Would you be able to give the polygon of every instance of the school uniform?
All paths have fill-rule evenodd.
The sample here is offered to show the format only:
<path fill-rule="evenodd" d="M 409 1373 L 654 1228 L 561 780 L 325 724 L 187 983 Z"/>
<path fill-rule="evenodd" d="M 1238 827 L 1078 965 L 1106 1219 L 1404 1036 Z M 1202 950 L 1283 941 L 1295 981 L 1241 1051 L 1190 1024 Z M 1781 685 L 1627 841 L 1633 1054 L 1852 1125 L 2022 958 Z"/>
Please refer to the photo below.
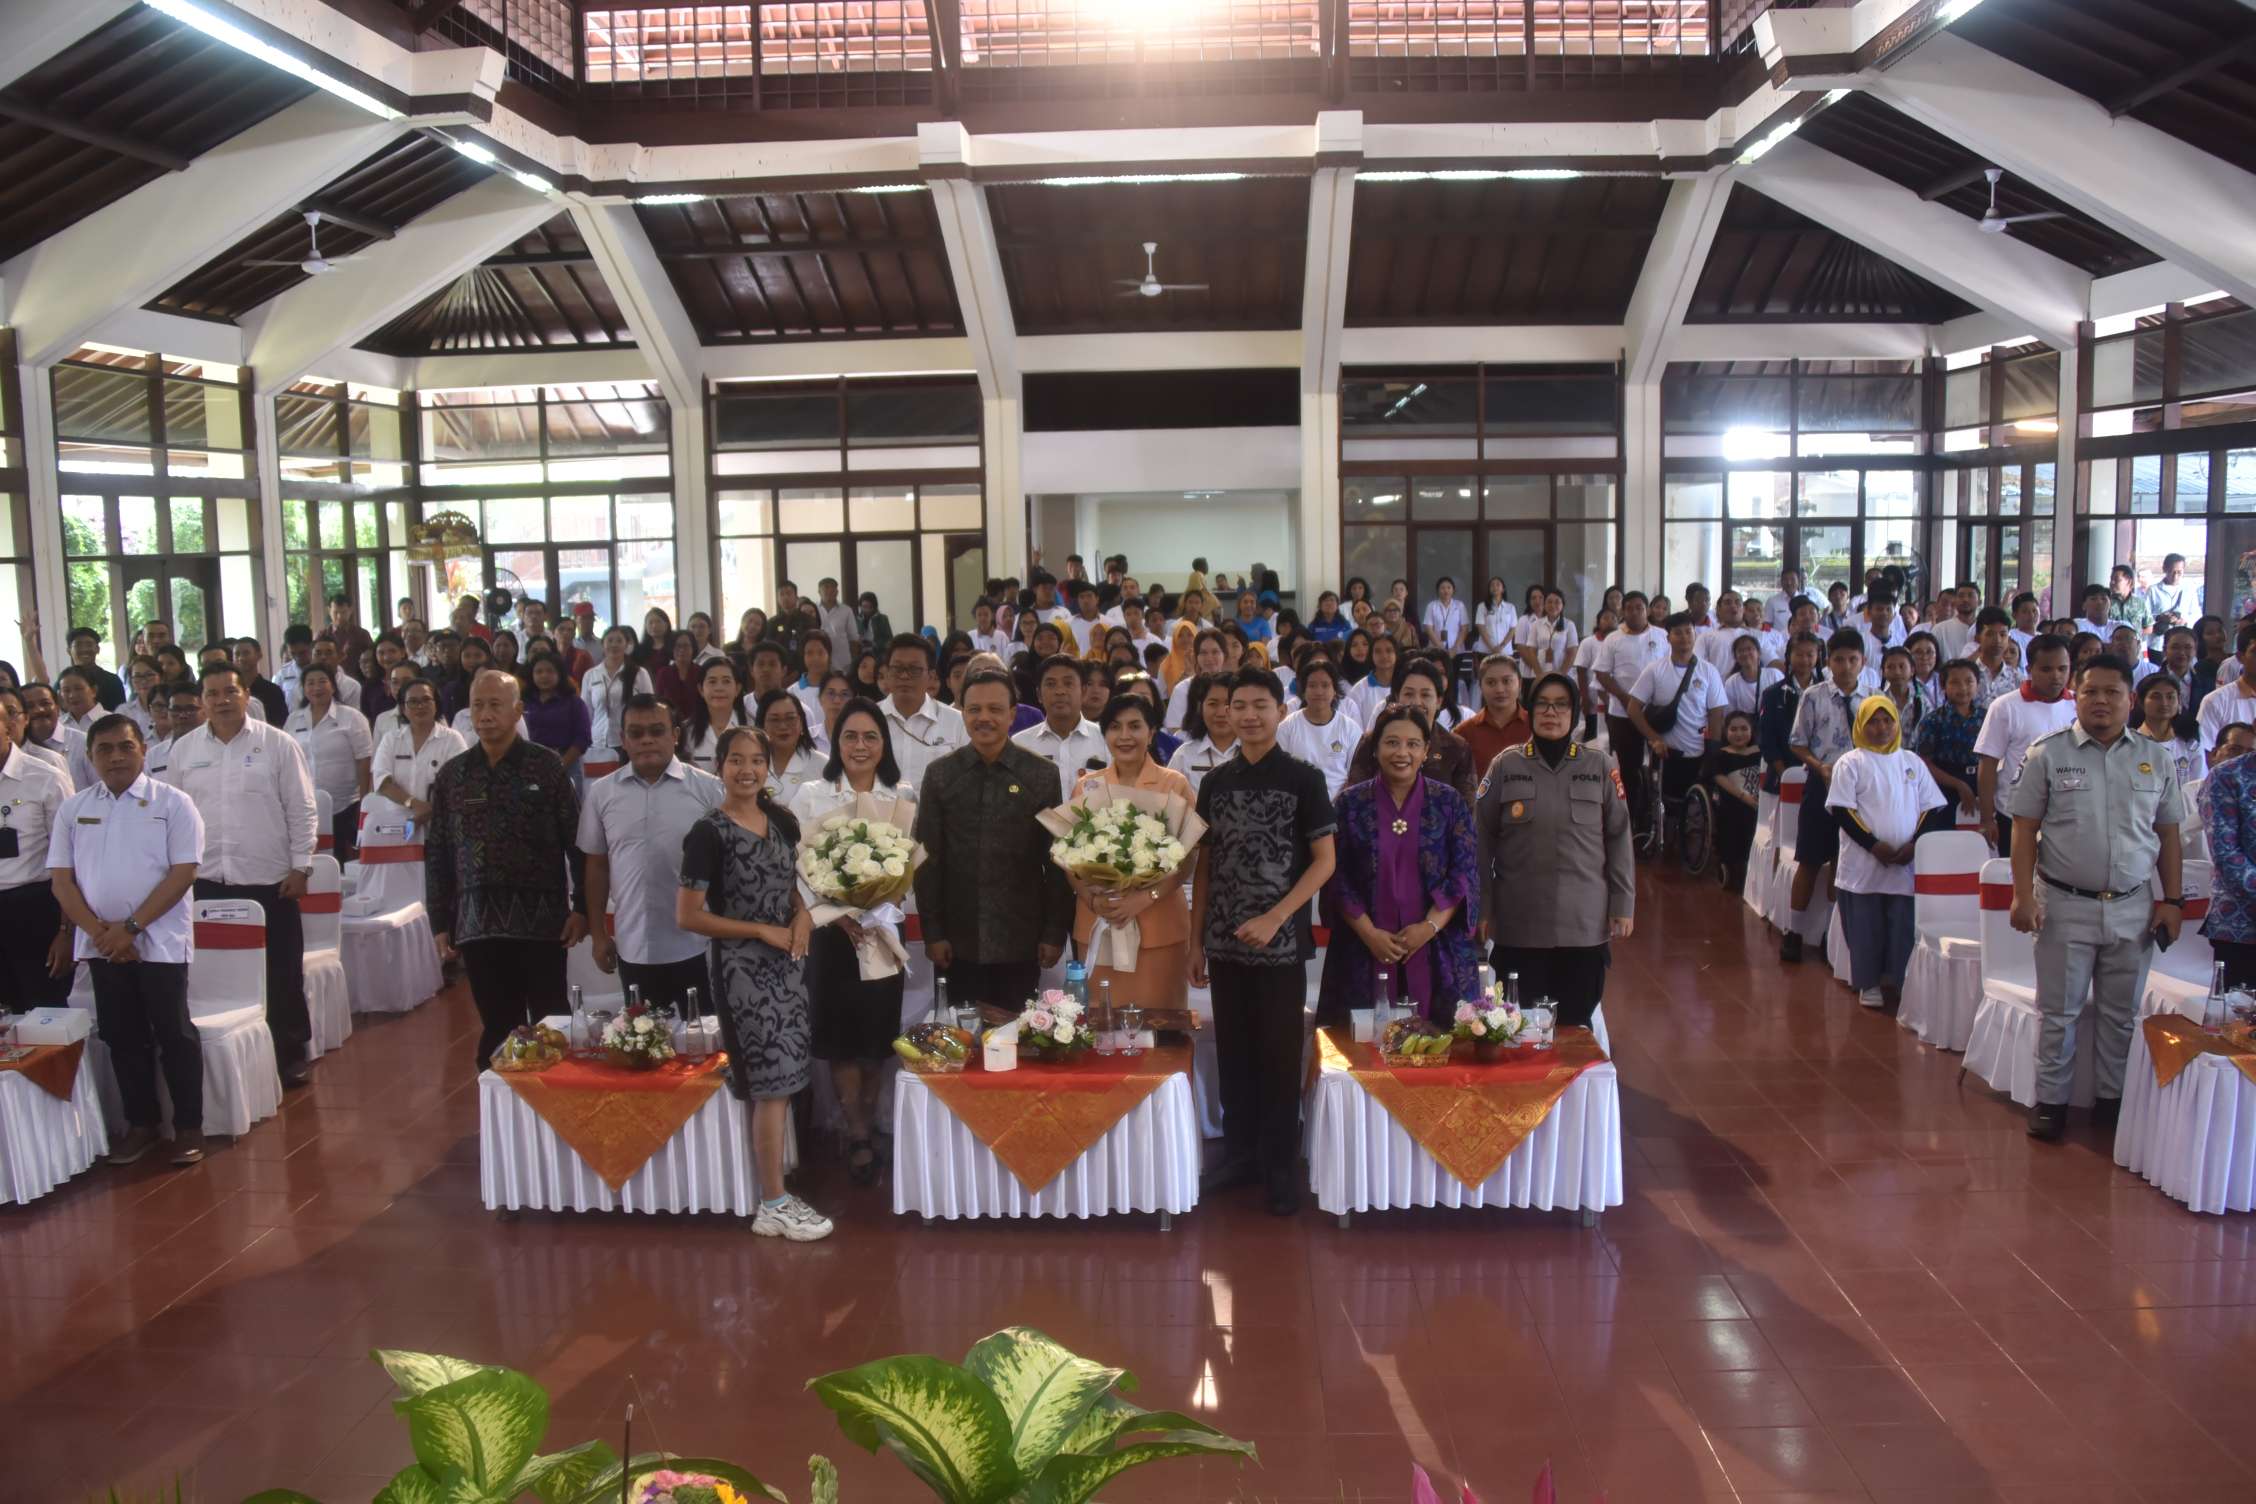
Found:
<path fill-rule="evenodd" d="M 1866 842 L 1899 845 L 1913 840 L 1926 813 L 1947 803 L 1928 769 L 1916 754 L 1905 749 L 1884 753 L 1860 746 L 1843 755 L 1834 766 L 1825 801 L 1843 836 L 1836 864 L 1835 887 L 1851 957 L 1852 986 L 1876 1004 L 1880 987 L 1901 985 L 1914 940 L 1913 868 L 1907 863 L 1896 867 L 1880 862 Z"/>

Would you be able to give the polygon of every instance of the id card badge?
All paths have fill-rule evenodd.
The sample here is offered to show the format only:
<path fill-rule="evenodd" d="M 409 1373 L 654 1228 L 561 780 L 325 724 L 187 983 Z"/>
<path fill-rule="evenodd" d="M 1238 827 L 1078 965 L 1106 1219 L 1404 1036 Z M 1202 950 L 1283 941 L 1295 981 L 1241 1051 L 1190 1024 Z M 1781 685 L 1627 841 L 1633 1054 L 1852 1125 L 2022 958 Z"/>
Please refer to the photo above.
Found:
<path fill-rule="evenodd" d="M 19 832 L 11 826 L 0 827 L 0 860 L 14 859 L 19 855 Z"/>

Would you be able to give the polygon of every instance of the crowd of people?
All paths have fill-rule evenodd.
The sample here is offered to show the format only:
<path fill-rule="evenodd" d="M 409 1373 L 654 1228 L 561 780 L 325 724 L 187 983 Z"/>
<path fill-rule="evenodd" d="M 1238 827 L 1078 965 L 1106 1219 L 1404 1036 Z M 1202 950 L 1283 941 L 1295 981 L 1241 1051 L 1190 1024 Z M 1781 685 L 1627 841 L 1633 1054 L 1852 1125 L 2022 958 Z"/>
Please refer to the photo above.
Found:
<path fill-rule="evenodd" d="M 27 623 L 28 679 L 0 663 L 1 983 L 13 1008 L 60 1000 L 85 961 L 131 1124 L 112 1159 L 131 1161 L 157 1146 L 157 1075 L 171 1092 L 176 1163 L 201 1158 L 199 1065 L 186 1003 L 187 897 L 253 899 L 267 911 L 268 1011 L 285 1086 L 306 1086 L 307 1023 L 299 915 L 326 793 L 338 859 L 350 859 L 364 809 L 402 813 L 424 843 L 428 910 L 442 957 L 459 960 L 481 1020 L 481 1070 L 512 1028 L 560 1009 L 571 946 L 654 1004 L 710 998 L 751 1120 L 763 1195 L 754 1230 L 804 1241 L 831 1224 L 783 1184 L 786 1115 L 821 1061 L 838 1093 L 850 1177 L 867 1185 L 887 1168 L 877 1095 L 903 1009 L 903 977 L 864 978 L 856 919 L 817 926 L 794 860 L 800 834 L 866 794 L 898 799 L 927 855 L 914 880 L 917 937 L 954 1001 L 1012 1013 L 1098 924 L 1140 923 L 1134 969 L 1096 974 L 1117 1002 L 1180 1009 L 1194 986 L 1211 994 L 1225 1134 L 1209 1189 L 1256 1183 L 1276 1213 L 1294 1212 L 1306 966 L 1326 933 L 1317 1017 L 1330 1023 L 1383 994 L 1445 1023 L 1484 960 L 1576 1026 L 1600 1005 L 1613 942 L 1633 932 L 1638 837 L 1664 851 L 1693 788 L 1710 790 L 1727 878 L 1744 868 L 1761 799 L 1795 765 L 1807 769 L 1792 907 L 1806 913 L 1830 871 L 1864 1003 L 1892 1002 L 1910 948 L 1910 853 L 1921 831 L 1962 824 L 1992 837 L 2027 889 L 2079 810 L 2092 833 L 2143 820 L 2152 840 L 2123 839 L 2044 870 L 2053 914 L 2090 932 L 2053 967 L 2046 1049 L 2069 1029 L 2064 988 L 2119 983 L 2133 938 L 2125 902 L 2150 876 L 2177 892 L 2179 791 L 2207 775 L 2212 821 L 2256 817 L 2256 628 L 2205 616 L 2176 556 L 2148 591 L 2125 569 L 2081 597 L 2081 617 L 2047 622 L 2034 594 L 1993 606 L 1970 584 L 1917 605 L 1893 566 L 1813 595 L 1789 570 L 1771 595 L 1606 591 L 1585 629 L 1557 589 L 1491 580 L 1469 600 L 1445 577 L 1421 610 L 1404 581 L 1321 590 L 1304 620 L 1258 562 L 1233 583 L 1196 558 L 1178 591 L 1141 583 L 1117 554 L 1091 575 L 1080 556 L 985 586 L 966 631 L 895 630 L 871 594 L 848 606 L 834 579 L 743 613 L 726 639 L 704 612 L 600 628 L 591 605 L 464 597 L 435 631 L 408 600 L 373 634 L 339 595 L 321 631 L 293 624 L 274 673 L 256 639 L 207 642 L 191 657 L 162 620 L 143 623 L 115 673 L 90 627 L 68 633 L 70 662 L 50 678 Z M 1052 864 L 1040 815 L 1096 781 L 1184 797 L 1208 828 L 1184 870 L 1131 894 L 1089 888 Z M 2256 829 L 2215 833 L 2217 953 L 2256 977 Z M 2122 801 L 2075 799 L 2124 778 Z M 1781 960 L 1801 958 L 1798 923 L 1781 940 Z"/>

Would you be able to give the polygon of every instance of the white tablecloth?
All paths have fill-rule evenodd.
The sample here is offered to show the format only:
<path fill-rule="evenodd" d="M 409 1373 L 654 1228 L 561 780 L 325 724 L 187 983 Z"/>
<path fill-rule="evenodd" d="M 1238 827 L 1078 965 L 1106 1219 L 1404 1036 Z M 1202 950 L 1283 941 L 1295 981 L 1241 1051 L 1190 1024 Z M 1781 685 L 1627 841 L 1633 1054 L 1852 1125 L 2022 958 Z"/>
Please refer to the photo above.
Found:
<path fill-rule="evenodd" d="M 480 1076 L 480 1162 L 483 1203 L 490 1210 L 713 1212 L 751 1216 L 760 1199 L 746 1107 L 723 1084 L 681 1130 L 615 1193 L 496 1072 L 488 1071 Z M 787 1127 L 786 1171 L 796 1164 L 796 1147 Z"/>
<path fill-rule="evenodd" d="M 61 1101 L 17 1071 L 0 1072 L 0 1203 L 27 1204 L 92 1166 L 109 1149 L 109 1138 L 101 1109 L 94 1055 L 96 1041 L 89 1039 L 81 1056 L 70 1101 Z"/>
<path fill-rule="evenodd" d="M 352 1031 L 349 988 L 340 951 L 324 950 L 306 954 L 304 979 L 311 1024 L 309 1057 L 313 1058 L 340 1049 Z"/>
<path fill-rule="evenodd" d="M 1623 1143 L 1617 1069 L 1609 1061 L 1584 1071 L 1568 1088 L 1552 1112 L 1480 1187 L 1469 1188 L 1436 1161 L 1345 1069 L 1321 1070 L 1308 1102 L 1306 1138 L 1311 1182 L 1321 1209 L 1336 1215 L 1387 1208 L 1488 1206 L 1598 1212 L 1623 1202 Z"/>
<path fill-rule="evenodd" d="M 350 900 L 341 921 L 340 948 L 346 973 L 351 979 L 353 1010 L 364 1013 L 401 1013 L 410 1011 L 437 993 L 443 985 L 432 932 L 423 904 L 417 903 L 372 916 L 355 914 Z"/>
<path fill-rule="evenodd" d="M 1939 946 L 1923 939 L 1915 944 L 1907 967 L 1898 1014 L 1898 1023 L 1938 1050 L 1965 1051 L 1982 993 L 1979 944 L 1975 941 L 1946 940 Z"/>
<path fill-rule="evenodd" d="M 2114 1162 L 2142 1176 L 2167 1195 L 2197 1212 L 2256 1211 L 2256 1087 L 2228 1059 L 2207 1054 L 2193 1059 L 2167 1087 L 2157 1086 L 2143 1028 L 2133 1032 L 2127 1067 L 2122 1111 L 2114 1142 Z M 2176 1011 L 2173 1005 L 2147 1011 Z"/>
<path fill-rule="evenodd" d="M 1202 1144 L 1188 1073 L 1174 1073 L 1038 1193 L 1029 1193 L 993 1153 L 913 1073 L 904 1071 L 896 1077 L 894 1109 L 895 1157 L 892 1171 L 895 1212 L 950 1219 L 976 1217 L 1088 1217 L 1127 1212 L 1185 1213 L 1197 1204 Z"/>

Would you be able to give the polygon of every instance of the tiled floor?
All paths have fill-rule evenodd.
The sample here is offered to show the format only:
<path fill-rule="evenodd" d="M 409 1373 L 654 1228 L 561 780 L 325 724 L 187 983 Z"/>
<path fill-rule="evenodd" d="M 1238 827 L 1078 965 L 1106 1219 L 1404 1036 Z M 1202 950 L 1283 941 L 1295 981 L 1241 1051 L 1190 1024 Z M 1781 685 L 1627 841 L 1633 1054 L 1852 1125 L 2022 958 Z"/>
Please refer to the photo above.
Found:
<path fill-rule="evenodd" d="M 282 1116 L 193 1172 L 97 1170 L 31 1209 L 0 1211 L 1 1500 L 64 1500 L 113 1481 L 151 1493 L 179 1476 L 205 1501 L 286 1484 L 337 1502 L 368 1497 L 410 1456 L 370 1346 L 438 1349 L 528 1369 L 554 1393 L 553 1444 L 616 1433 L 624 1402 L 639 1395 L 640 1441 L 736 1458 L 802 1499 L 810 1450 L 839 1460 L 850 1504 L 923 1496 L 898 1465 L 853 1451 L 801 1385 L 813 1373 L 902 1350 L 956 1356 L 985 1331 L 1022 1321 L 1142 1376 L 1142 1403 L 1194 1409 L 1261 1445 L 1260 1469 L 1165 1463 L 1105 1491 L 1109 1499 L 1403 1499 L 1412 1457 L 1498 1501 L 1517 1499 L 1548 1457 L 1568 1502 L 1743 1498 L 2055 1504 L 2256 1500 L 2256 1218 L 2195 1218 L 2113 1165 L 2079 1124 L 2064 1148 L 2032 1148 L 2012 1110 L 1807 965 L 1783 970 L 1762 927 L 1719 891 L 1648 874 L 1637 938 L 1622 949 L 1607 1009 L 1621 1058 L 1630 1149 L 1627 1204 L 1588 1232 L 1562 1217 L 1498 1213 L 1371 1216 L 1343 1233 L 1314 1210 L 1282 1225 L 1249 1205 L 1209 1205 L 1176 1225 L 901 1225 L 882 1197 L 817 1173 L 807 1190 L 842 1226 L 826 1245 L 765 1243 L 723 1222 L 537 1216 L 500 1226 L 477 1206 L 471 1008 L 461 995 L 362 1030 Z"/>

